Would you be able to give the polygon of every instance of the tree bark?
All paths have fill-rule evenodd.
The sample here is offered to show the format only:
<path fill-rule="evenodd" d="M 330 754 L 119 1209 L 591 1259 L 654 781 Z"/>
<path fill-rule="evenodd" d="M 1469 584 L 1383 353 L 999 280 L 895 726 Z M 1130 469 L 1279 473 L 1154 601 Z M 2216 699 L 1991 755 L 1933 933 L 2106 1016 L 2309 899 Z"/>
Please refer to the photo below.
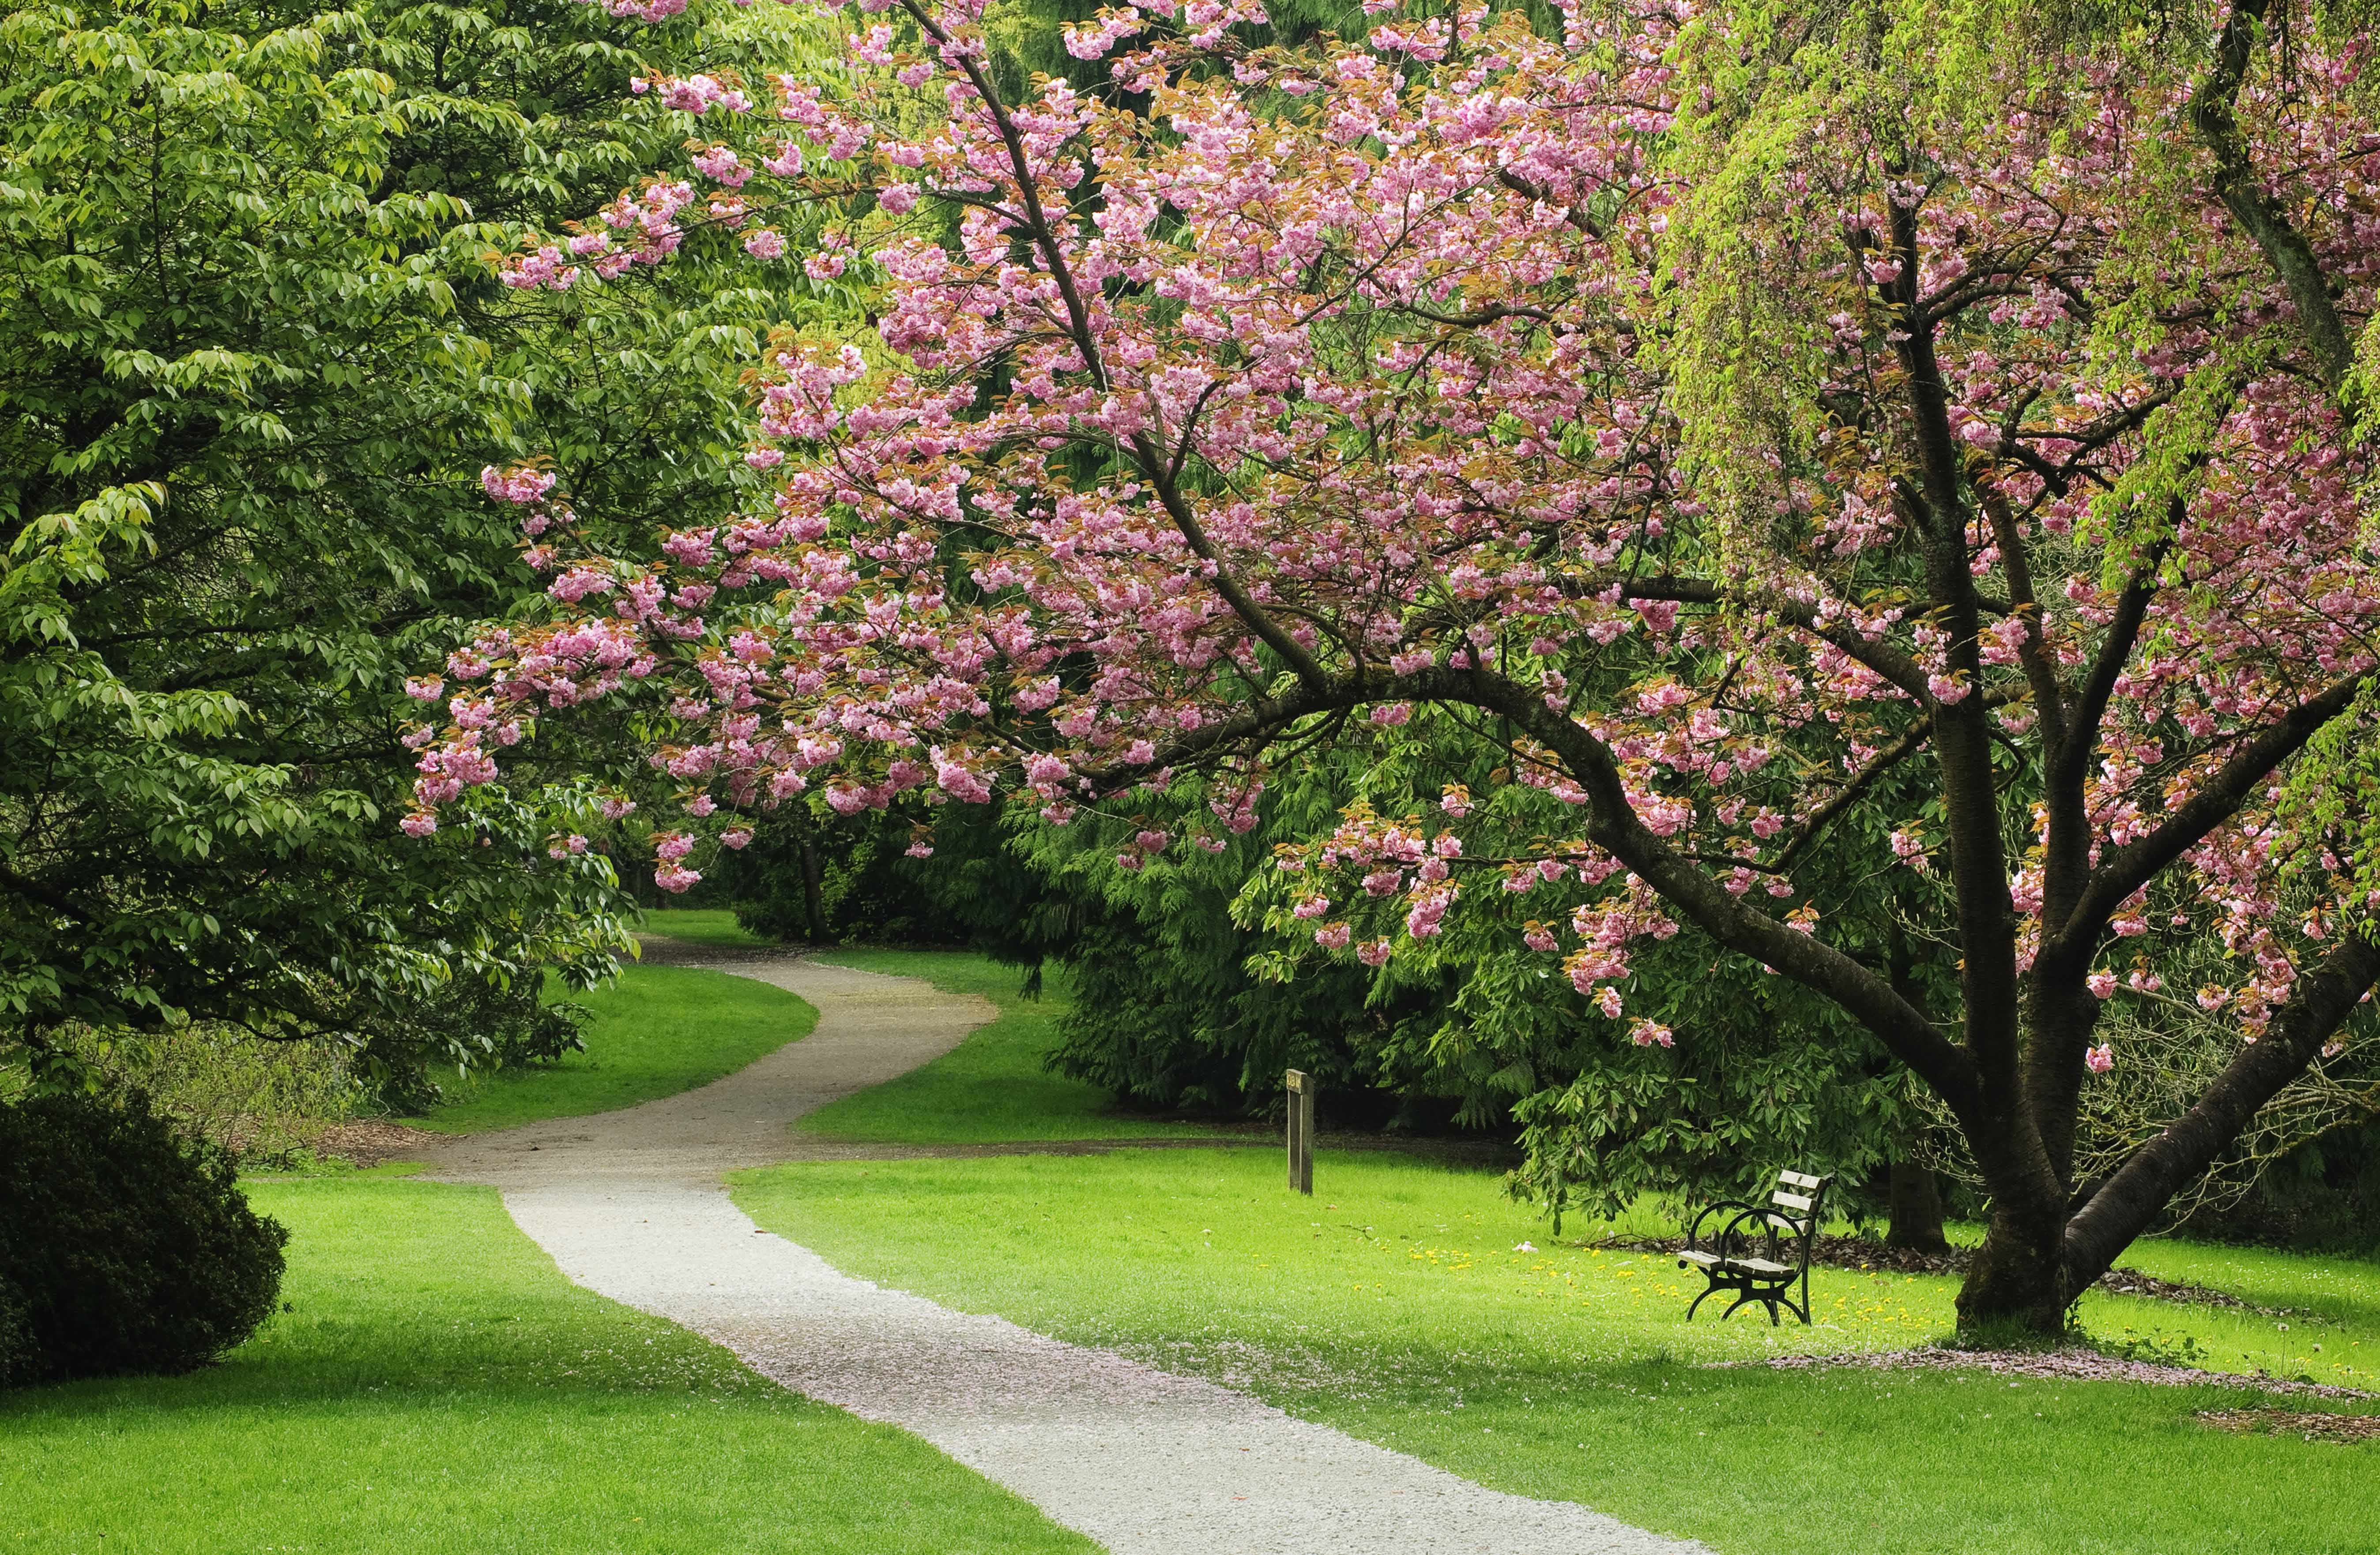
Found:
<path fill-rule="evenodd" d="M 2015 1329 L 2036 1338 L 2055 1338 L 2065 1331 L 2068 1300 L 2063 1257 L 2064 1205 L 2034 1203 L 2026 1199 L 1996 1203 L 1987 1233 L 1957 1299 L 1958 1330 L 1964 1335 Z"/>
<path fill-rule="evenodd" d="M 1886 1240 L 1888 1245 L 1931 1253 L 1948 1252 L 1948 1245 L 1944 1233 L 1944 1209 L 1937 1176 L 1931 1169 L 1912 1161 L 1894 1160 L 1888 1169 L 1888 1227 Z"/>
<path fill-rule="evenodd" d="M 827 923 L 822 899 L 821 869 L 814 841 L 806 832 L 798 840 L 798 854 L 808 939 L 815 944 L 828 943 Z"/>

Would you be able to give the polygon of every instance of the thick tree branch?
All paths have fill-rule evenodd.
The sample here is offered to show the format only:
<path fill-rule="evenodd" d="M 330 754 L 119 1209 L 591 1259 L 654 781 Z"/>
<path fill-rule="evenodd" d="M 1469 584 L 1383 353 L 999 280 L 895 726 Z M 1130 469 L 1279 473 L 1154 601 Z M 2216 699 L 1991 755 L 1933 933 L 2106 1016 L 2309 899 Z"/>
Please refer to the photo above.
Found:
<path fill-rule="evenodd" d="M 2165 820 L 2146 836 L 2105 856 L 2073 909 L 2045 942 L 2042 955 L 2065 958 L 2093 954 L 2103 928 L 2122 902 L 2199 842 L 2228 821 L 2283 760 L 2301 747 L 2319 729 L 2350 707 L 2369 677 L 2359 675 L 2340 679 L 2295 708 L 2234 755 L 2188 799 L 2169 810 Z"/>
<path fill-rule="evenodd" d="M 2284 206 L 2265 191 L 2236 118 L 2236 102 L 2249 70 L 2252 51 L 2261 39 L 2271 0 L 2237 0 L 2216 41 L 2214 64 L 2192 95 L 2191 113 L 2194 128 L 2216 160 L 2213 188 L 2233 218 L 2256 244 L 2288 292 L 2327 387 L 2335 396 L 2344 389 L 2352 363 L 2352 346 L 2312 246 L 2290 221 Z"/>
<path fill-rule="evenodd" d="M 2149 1227 L 2176 1192 L 2215 1164 L 2261 1108 L 2301 1075 L 2380 976 L 2380 946 L 2352 931 L 2311 971 L 2300 978 L 2290 999 L 2281 1006 L 2260 1039 L 2243 1048 L 2191 1110 L 2138 1149 L 2069 1223 L 2063 1239 L 2067 1290 L 2081 1291 L 2107 1270 L 2122 1249 Z"/>
<path fill-rule="evenodd" d="M 1883 977 L 1848 955 L 1745 904 L 1640 821 L 1626 798 L 1617 760 L 1604 744 L 1571 719 L 1548 709 L 1536 691 L 1491 672 L 1439 669 L 1391 679 L 1392 694 L 1406 699 L 1463 701 L 1506 717 L 1560 759 L 1589 797 L 1588 835 L 1651 885 L 1663 900 L 1725 946 L 1761 962 L 1832 1000 L 1859 1020 L 1964 1118 L 1973 1117 L 1979 1100 L 1976 1074 L 1970 1058 Z"/>

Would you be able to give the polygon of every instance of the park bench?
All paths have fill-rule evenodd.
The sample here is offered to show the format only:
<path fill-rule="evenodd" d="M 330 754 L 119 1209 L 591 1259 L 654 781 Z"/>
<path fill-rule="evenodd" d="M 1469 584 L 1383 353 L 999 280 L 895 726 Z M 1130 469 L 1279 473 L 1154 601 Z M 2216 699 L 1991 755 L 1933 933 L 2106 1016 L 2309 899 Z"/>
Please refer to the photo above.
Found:
<path fill-rule="evenodd" d="M 1807 1269 L 1821 1221 L 1823 1196 L 1832 1178 L 1786 1170 L 1778 1174 L 1778 1185 L 1767 1205 L 1721 1200 L 1704 1208 L 1688 1226 L 1687 1245 L 1680 1254 L 1680 1269 L 1699 1269 L 1708 1284 L 1688 1307 L 1688 1322 L 1704 1301 L 1721 1292 L 1736 1293 L 1736 1300 L 1721 1314 L 1721 1321 L 1748 1302 L 1766 1305 L 1774 1325 L 1780 1323 L 1779 1306 L 1794 1311 L 1806 1326 L 1811 1322 Z M 1720 1228 L 1706 1241 L 1704 1226 L 1724 1215 Z M 1798 1305 L 1791 1294 L 1797 1280 L 1802 1290 Z"/>

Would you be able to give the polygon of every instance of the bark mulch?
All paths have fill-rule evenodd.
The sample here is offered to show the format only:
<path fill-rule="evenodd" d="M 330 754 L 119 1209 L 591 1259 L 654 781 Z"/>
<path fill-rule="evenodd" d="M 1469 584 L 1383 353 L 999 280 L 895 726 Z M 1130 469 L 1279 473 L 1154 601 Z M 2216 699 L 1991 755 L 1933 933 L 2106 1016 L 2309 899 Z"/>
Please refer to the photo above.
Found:
<path fill-rule="evenodd" d="M 2338 1385 L 2279 1378 L 2265 1373 L 2226 1373 L 2107 1355 L 2079 1347 L 2041 1350 L 1985 1350 L 1930 1345 L 1909 1350 L 1778 1356 L 1760 1360 L 1708 1363 L 1713 1370 L 1761 1365 L 1775 1369 L 1859 1367 L 1873 1369 L 1980 1370 L 2001 1376 L 2044 1379 L 2133 1382 L 2163 1386 L 2226 1386 L 2302 1396 L 2360 1401 L 2380 1396 L 2368 1391 Z M 2318 1419 L 2362 1418 L 2322 1415 Z"/>
<path fill-rule="evenodd" d="M 392 1160 L 419 1160 L 424 1145 L 442 1136 L 382 1120 L 361 1119 L 334 1124 L 323 1130 L 315 1147 L 318 1155 L 344 1160 L 359 1168 L 371 1168 Z"/>
<path fill-rule="evenodd" d="M 2244 1408 L 2199 1412 L 2194 1417 L 2206 1426 L 2238 1434 L 2300 1435 L 2304 1440 L 2347 1443 L 2380 1441 L 2380 1415 L 2286 1410 L 2272 1408 Z"/>

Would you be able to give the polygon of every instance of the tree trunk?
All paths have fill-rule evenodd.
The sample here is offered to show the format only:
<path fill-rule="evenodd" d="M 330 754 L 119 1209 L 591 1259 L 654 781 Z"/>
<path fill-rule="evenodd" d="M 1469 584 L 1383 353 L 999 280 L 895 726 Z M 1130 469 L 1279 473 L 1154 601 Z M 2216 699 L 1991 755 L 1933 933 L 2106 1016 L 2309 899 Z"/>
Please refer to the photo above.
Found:
<path fill-rule="evenodd" d="M 1886 1240 L 1888 1245 L 1931 1253 L 1948 1252 L 1948 1245 L 1943 1228 L 1944 1211 L 1937 1178 L 1932 1170 L 1913 1162 L 1896 1160 L 1890 1164 L 1888 1179 L 1889 1224 Z"/>
<path fill-rule="evenodd" d="M 1995 1207 L 1985 1240 L 1957 1298 L 1958 1328 L 1962 1336 L 2013 1329 L 2035 1338 L 2055 1338 L 2064 1333 L 2069 1303 L 2065 1286 L 2062 1204 L 2027 1210 L 2001 1204 Z"/>
<path fill-rule="evenodd" d="M 821 885 L 821 869 L 814 843 L 808 835 L 805 834 L 799 838 L 798 852 L 808 939 L 815 944 L 828 943 L 827 921 L 823 905 Z"/>

